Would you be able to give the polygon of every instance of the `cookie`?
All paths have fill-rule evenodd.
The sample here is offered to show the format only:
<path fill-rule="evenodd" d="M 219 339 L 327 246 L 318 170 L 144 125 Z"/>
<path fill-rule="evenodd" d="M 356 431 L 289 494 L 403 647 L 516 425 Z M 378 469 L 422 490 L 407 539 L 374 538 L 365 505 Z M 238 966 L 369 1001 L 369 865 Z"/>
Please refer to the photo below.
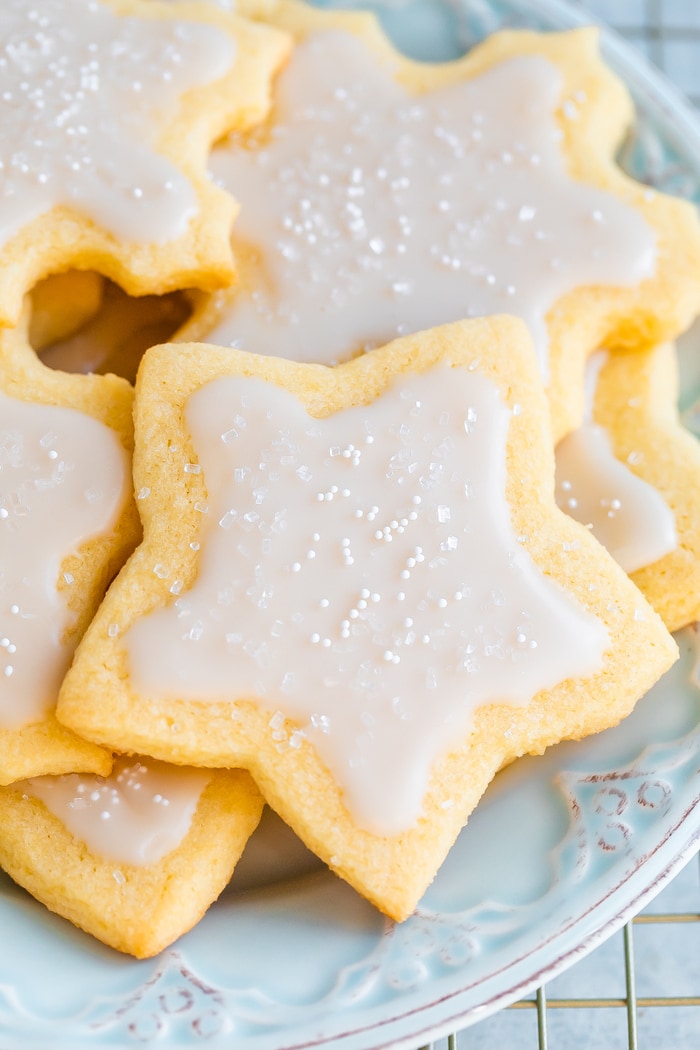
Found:
<path fill-rule="evenodd" d="M 171 768 L 149 759 L 121 758 L 108 778 L 77 775 L 37 778 L 0 789 L 0 867 L 47 907 L 110 946 L 142 959 L 156 954 L 191 928 L 226 886 L 246 842 L 260 819 L 263 802 L 249 775 L 238 771 L 220 772 Z"/>
<path fill-rule="evenodd" d="M 589 390 L 587 418 L 582 427 L 568 435 L 557 447 L 557 501 L 562 508 L 592 528 L 593 533 L 606 546 L 660 614 L 671 631 L 700 619 L 700 442 L 682 426 L 678 413 L 678 370 L 675 348 L 669 343 L 646 351 L 600 353 L 589 364 Z"/>
<path fill-rule="evenodd" d="M 0 324 L 15 324 L 25 292 L 45 275 L 70 269 L 95 270 L 111 277 L 132 294 L 158 293 L 185 286 L 215 288 L 231 280 L 233 272 L 228 230 L 236 209 L 232 200 L 206 177 L 206 163 L 211 142 L 228 131 L 248 128 L 267 113 L 270 76 L 288 50 L 285 34 L 249 22 L 208 3 L 169 4 L 142 0 L 40 0 L 28 6 L 23 0 L 9 0 L 3 7 L 4 60 L 0 63 L 0 93 L 8 103 L 3 114 L 3 191 L 0 201 Z M 39 25 L 42 47 L 35 45 Z"/>
<path fill-rule="evenodd" d="M 288 0 L 266 3 L 244 2 L 240 10 L 292 32 L 298 44 L 277 81 L 270 124 L 247 137 L 235 136 L 213 153 L 211 167 L 216 178 L 242 205 L 232 236 L 241 271 L 239 285 L 203 301 L 178 338 L 205 341 L 298 360 L 334 364 L 402 335 L 471 316 L 506 313 L 522 316 L 530 327 L 550 394 L 555 437 L 560 437 L 580 421 L 584 360 L 598 346 L 649 345 L 682 331 L 699 309 L 700 225 L 691 204 L 666 198 L 629 179 L 614 165 L 614 153 L 634 113 L 625 88 L 600 61 L 595 29 L 557 34 L 498 32 L 458 62 L 436 65 L 413 63 L 394 52 L 369 14 L 322 12 Z"/>
<path fill-rule="evenodd" d="M 28 315 L 20 328 L 0 333 L 0 681 L 0 785 L 31 775 L 84 771 L 106 774 L 111 768 L 111 755 L 80 739 L 55 722 L 54 710 L 59 686 L 77 644 L 111 580 L 138 541 L 140 529 L 131 482 L 132 418 L 133 389 L 115 376 L 67 376 L 42 366 L 27 340 Z"/>
<path fill-rule="evenodd" d="M 585 528 L 559 511 L 553 499 L 553 457 L 545 401 L 530 339 L 522 321 L 506 318 L 462 322 L 403 339 L 333 369 L 202 345 L 154 347 L 144 357 L 137 383 L 135 481 L 145 540 L 110 589 L 60 690 L 58 713 L 63 723 L 98 743 L 183 764 L 248 767 L 269 804 L 319 857 L 390 916 L 401 920 L 411 912 L 488 783 L 503 763 L 567 737 L 580 737 L 618 722 L 675 658 L 675 644 L 636 588 Z"/>

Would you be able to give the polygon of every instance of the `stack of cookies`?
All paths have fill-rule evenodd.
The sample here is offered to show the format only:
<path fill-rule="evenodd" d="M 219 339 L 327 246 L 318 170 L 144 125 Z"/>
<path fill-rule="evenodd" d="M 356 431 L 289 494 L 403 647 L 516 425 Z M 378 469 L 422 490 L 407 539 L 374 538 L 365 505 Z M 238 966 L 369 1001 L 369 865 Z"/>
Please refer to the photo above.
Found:
<path fill-rule="evenodd" d="M 119 950 L 144 958 L 161 950 L 193 925 L 223 890 L 267 802 L 324 863 L 398 922 L 410 914 L 491 780 L 506 763 L 617 724 L 677 658 L 671 631 L 698 618 L 700 610 L 700 446 L 678 423 L 674 340 L 700 312 L 700 222 L 692 207 L 632 181 L 615 166 L 614 154 L 633 116 L 628 94 L 598 57 L 596 32 L 499 32 L 458 62 L 435 66 L 411 62 L 394 51 L 370 15 L 320 12 L 295 0 L 239 0 L 236 15 L 206 0 L 8 0 L 0 20 L 0 98 L 4 107 L 0 181 L 0 867 L 50 908 Z"/>

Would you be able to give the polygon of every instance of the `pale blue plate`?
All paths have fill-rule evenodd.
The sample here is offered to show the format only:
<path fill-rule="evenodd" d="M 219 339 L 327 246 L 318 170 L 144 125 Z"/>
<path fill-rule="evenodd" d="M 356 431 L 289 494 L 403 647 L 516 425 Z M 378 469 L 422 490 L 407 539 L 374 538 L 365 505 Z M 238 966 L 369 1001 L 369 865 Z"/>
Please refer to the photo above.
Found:
<path fill-rule="evenodd" d="M 264 1050 L 309 1046 L 349 1050 L 414 1045 L 478 1020 L 572 963 L 636 912 L 688 858 L 700 839 L 700 637 L 690 628 L 679 635 L 682 659 L 621 727 L 579 744 L 560 745 L 542 758 L 523 760 L 501 774 L 465 829 L 415 915 L 399 927 L 388 922 L 337 879 L 320 869 L 270 822 L 262 831 L 226 894 L 193 932 L 156 960 L 139 963 L 115 954 L 51 915 L 0 875 L 0 1049 L 9 1050 L 71 1050 L 148 1046 Z M 623 150 L 623 162 L 637 177 L 700 201 L 700 135 L 692 114 L 676 93 L 619 41 L 606 37 L 607 59 L 626 79 L 639 103 L 639 126 Z M 556 0 L 388 0 L 379 6 L 388 31 L 414 56 L 434 60 L 451 57 L 503 24 L 562 29 L 583 19 Z M 684 406 L 692 406 L 700 394 L 700 370 L 692 367 L 692 352 L 684 368 Z M 690 338 L 698 360 L 699 340 Z M 688 421 L 700 420 L 690 407 Z"/>

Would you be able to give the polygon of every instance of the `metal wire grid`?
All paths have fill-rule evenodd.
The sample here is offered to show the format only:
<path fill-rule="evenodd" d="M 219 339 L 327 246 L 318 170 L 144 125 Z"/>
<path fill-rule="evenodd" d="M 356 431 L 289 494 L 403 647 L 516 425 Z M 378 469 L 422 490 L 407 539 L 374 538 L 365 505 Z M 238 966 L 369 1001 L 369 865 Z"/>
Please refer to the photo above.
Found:
<path fill-rule="evenodd" d="M 618 964 L 624 975 L 624 994 L 616 996 L 577 995 L 572 997 L 550 995 L 545 984 L 533 996 L 520 1000 L 498 1015 L 462 1032 L 456 1032 L 437 1042 L 424 1046 L 420 1050 L 468 1050 L 472 1047 L 483 1046 L 493 1050 L 517 1050 L 535 1044 L 539 1050 L 570 1050 L 572 1046 L 599 1047 L 625 1046 L 630 1050 L 695 1050 L 700 1044 L 700 864 L 691 864 L 698 879 L 695 885 L 696 911 L 657 911 L 649 908 L 626 924 L 622 932 L 623 948 Z M 691 927 L 695 951 L 690 949 L 698 965 L 690 980 L 695 982 L 695 994 L 639 995 L 637 990 L 640 971 L 652 965 L 659 972 L 670 965 L 675 952 L 672 934 L 685 927 Z M 636 931 L 644 927 L 663 927 L 665 947 L 662 952 L 645 953 L 635 948 Z M 614 1039 L 611 1030 L 615 1025 L 606 1020 L 607 1035 L 601 1038 L 591 1023 L 592 1013 L 603 1010 L 623 1016 L 624 1035 L 620 1036 L 619 1016 L 614 1019 L 618 1032 L 618 1041 Z M 536 1029 L 534 1033 L 521 1023 L 507 1026 L 498 1023 L 510 1011 L 526 1011 L 536 1016 Z M 559 1032 L 552 1037 L 552 1018 L 560 1012 L 567 1012 L 570 1022 L 576 1014 L 577 1025 L 565 1031 L 558 1025 Z M 671 1028 L 664 1023 L 668 1015 L 660 1016 L 669 1008 L 680 1008 L 686 1013 L 682 1023 Z M 656 1014 L 646 1026 L 652 1038 L 639 1038 L 639 1018 L 644 1014 Z M 570 975 L 575 988 L 586 982 L 577 980 L 576 973 L 583 963 L 576 963 Z M 599 948 L 591 954 L 590 961 L 594 965 Z"/>
<path fill-rule="evenodd" d="M 614 28 L 673 80 L 696 106 L 700 106 L 700 2 L 696 0 L 573 0 L 578 6 Z"/>
<path fill-rule="evenodd" d="M 629 1050 L 638 1050 L 638 1010 L 665 1007 L 700 1007 L 700 995 L 652 996 L 638 996 L 636 990 L 636 962 L 633 931 L 635 926 L 653 923 L 666 924 L 700 923 L 700 911 L 696 913 L 678 913 L 642 914 L 626 924 L 623 931 L 624 945 L 624 966 L 626 994 L 621 998 L 551 998 L 547 996 L 546 985 L 537 990 L 535 999 L 525 999 L 513 1005 L 510 1009 L 536 1009 L 539 1050 L 549 1050 L 548 1011 L 555 1009 L 599 1009 L 604 1008 L 623 1009 L 626 1013 L 627 1037 Z M 700 1013 L 697 1018 L 698 1035 L 700 1039 Z"/>

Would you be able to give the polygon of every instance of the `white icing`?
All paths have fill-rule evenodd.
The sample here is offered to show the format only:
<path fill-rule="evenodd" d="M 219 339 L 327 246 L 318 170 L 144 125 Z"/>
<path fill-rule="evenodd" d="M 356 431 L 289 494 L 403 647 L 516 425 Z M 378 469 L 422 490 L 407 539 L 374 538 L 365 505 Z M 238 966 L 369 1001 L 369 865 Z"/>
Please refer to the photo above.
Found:
<path fill-rule="evenodd" d="M 55 705 L 58 689 L 73 652 L 62 636 L 71 623 L 65 597 L 73 581 L 65 578 L 66 589 L 59 594 L 58 584 L 62 561 L 92 537 L 112 528 L 126 499 L 130 473 L 129 460 L 114 431 L 98 421 L 76 410 L 19 401 L 0 392 L 0 727 L 17 728 L 41 719 Z"/>
<path fill-rule="evenodd" d="M 564 168 L 554 114 L 560 94 L 560 73 L 539 56 L 517 57 L 467 81 L 416 98 L 408 95 L 355 37 L 338 32 L 316 33 L 299 45 L 277 85 L 274 122 L 268 143 L 245 149 L 236 139 L 213 152 L 211 167 L 218 181 L 243 203 L 233 235 L 263 255 L 250 292 L 240 291 L 207 341 L 300 360 L 332 364 L 401 335 L 470 316 L 501 313 L 524 317 L 536 341 L 543 374 L 548 375 L 546 313 L 558 298 L 581 284 L 633 285 L 654 272 L 655 237 L 640 215 L 609 194 L 568 178 Z"/>
<path fill-rule="evenodd" d="M 210 771 L 178 768 L 147 758 L 118 757 L 110 777 L 72 774 L 34 778 L 14 786 L 37 799 L 62 821 L 71 834 L 86 845 L 92 853 L 116 862 L 136 866 L 147 866 L 157 862 L 180 845 L 188 832 L 201 795 L 211 776 Z"/>
<path fill-rule="evenodd" d="M 0 158 L 0 243 L 5 242 L 29 222 L 56 205 L 71 205 L 119 237 L 140 241 L 164 242 L 182 235 L 198 207 L 192 184 L 171 162 L 155 151 L 163 123 L 175 115 L 181 97 L 188 89 L 218 79 L 232 66 L 235 50 L 231 37 L 212 26 L 184 21 L 118 16 L 107 4 L 91 0 L 5 0 L 0 7 L 0 114 L 4 142 Z"/>
<path fill-rule="evenodd" d="M 659 491 L 615 457 L 608 431 L 593 420 L 593 408 L 599 373 L 607 355 L 600 353 L 591 358 L 587 370 L 587 399 L 584 423 L 560 442 L 556 449 L 556 500 L 561 509 L 587 526 L 626 572 L 631 573 L 654 563 L 676 548 L 678 540 L 674 514 Z"/>
<path fill-rule="evenodd" d="M 370 406 L 347 409 L 325 420 L 313 420 L 291 393 L 257 379 L 227 378 L 211 382 L 190 397 L 185 414 L 208 493 L 208 508 L 203 508 L 196 584 L 169 607 L 139 619 L 124 638 L 135 688 L 149 695 L 209 699 L 258 697 L 270 713 L 269 732 L 281 750 L 311 741 L 341 787 L 357 823 L 379 833 L 395 833 L 412 825 L 419 815 L 432 764 L 467 733 L 477 707 L 486 702 L 525 704 L 541 689 L 598 670 L 608 637 L 604 627 L 540 572 L 511 531 L 505 493 L 505 447 L 510 415 L 495 385 L 477 373 L 444 367 L 398 381 Z M 167 563 L 153 570 L 179 587 Z M 287 733 L 285 715 L 300 727 Z"/>

